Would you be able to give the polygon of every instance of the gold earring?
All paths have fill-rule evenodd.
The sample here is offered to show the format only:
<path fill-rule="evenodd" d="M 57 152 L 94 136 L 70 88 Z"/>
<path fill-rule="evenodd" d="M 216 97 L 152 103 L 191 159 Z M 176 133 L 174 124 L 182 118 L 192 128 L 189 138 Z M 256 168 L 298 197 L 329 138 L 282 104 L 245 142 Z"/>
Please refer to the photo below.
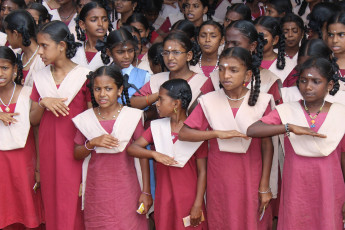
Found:
<path fill-rule="evenodd" d="M 174 113 L 177 113 L 177 109 L 175 107 L 174 109 Z"/>
<path fill-rule="evenodd" d="M 243 84 L 244 88 L 246 86 L 246 82 L 244 80 Z"/>

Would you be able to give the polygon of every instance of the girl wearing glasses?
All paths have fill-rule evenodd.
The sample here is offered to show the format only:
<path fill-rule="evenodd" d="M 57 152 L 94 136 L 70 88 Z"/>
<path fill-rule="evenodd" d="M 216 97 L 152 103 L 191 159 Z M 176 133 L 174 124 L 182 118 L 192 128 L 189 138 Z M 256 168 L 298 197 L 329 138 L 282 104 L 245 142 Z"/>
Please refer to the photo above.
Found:
<path fill-rule="evenodd" d="M 172 32 L 163 40 L 163 50 L 162 55 L 166 66 L 171 72 L 164 72 L 153 75 L 148 83 L 137 93 L 132 97 L 131 102 L 132 106 L 136 108 L 142 109 L 155 103 L 158 99 L 158 92 L 161 85 L 167 80 L 180 78 L 181 79 L 187 80 L 192 90 L 192 100 L 187 111 L 189 112 L 196 106 L 196 100 L 201 94 L 205 94 L 213 90 L 212 84 L 206 84 L 207 78 L 203 75 L 197 74 L 189 69 L 189 64 L 194 65 L 197 63 L 196 53 L 198 49 L 197 44 L 192 42 L 184 32 Z"/>

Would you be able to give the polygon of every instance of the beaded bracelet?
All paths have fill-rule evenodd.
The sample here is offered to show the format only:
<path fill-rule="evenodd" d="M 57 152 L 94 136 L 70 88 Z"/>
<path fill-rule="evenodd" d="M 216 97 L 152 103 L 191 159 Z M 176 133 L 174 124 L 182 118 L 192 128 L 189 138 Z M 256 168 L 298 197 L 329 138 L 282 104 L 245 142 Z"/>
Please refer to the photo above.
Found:
<path fill-rule="evenodd" d="M 286 122 L 285 127 L 286 134 L 289 138 L 290 136 L 289 124 L 287 123 Z"/>
<path fill-rule="evenodd" d="M 89 142 L 89 140 L 86 140 L 84 145 L 87 150 L 92 151 L 96 149 L 96 147 L 92 148 L 94 149 L 89 149 L 87 146 L 87 142 Z"/>
<path fill-rule="evenodd" d="M 147 196 L 152 196 L 150 193 L 142 192 L 142 194 L 149 195 Z"/>
<path fill-rule="evenodd" d="M 258 191 L 260 194 L 264 194 L 271 193 L 271 188 L 268 188 L 268 190 L 263 192 L 262 193 L 259 189 Z"/>

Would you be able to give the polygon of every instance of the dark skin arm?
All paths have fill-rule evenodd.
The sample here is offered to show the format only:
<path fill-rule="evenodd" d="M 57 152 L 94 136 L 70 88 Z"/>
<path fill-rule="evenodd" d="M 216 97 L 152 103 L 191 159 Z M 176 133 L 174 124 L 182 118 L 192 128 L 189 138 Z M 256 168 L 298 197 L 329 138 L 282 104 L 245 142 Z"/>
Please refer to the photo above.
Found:
<path fill-rule="evenodd" d="M 246 139 L 250 139 L 246 135 L 239 132 L 235 130 L 224 131 L 216 130 L 207 130 L 205 131 L 201 130 L 193 129 L 186 125 L 184 125 L 180 131 L 179 134 L 179 140 L 186 141 L 195 142 L 204 141 L 216 138 L 225 139 L 229 139 L 235 137 L 241 137 Z"/>
<path fill-rule="evenodd" d="M 247 129 L 247 135 L 251 137 L 269 137 L 281 134 L 285 134 L 286 133 L 285 126 L 284 124 L 276 125 L 272 125 L 264 123 L 262 121 L 258 121 L 253 124 Z M 320 134 L 312 130 L 308 127 L 304 127 L 291 124 L 288 124 L 289 129 L 291 133 L 293 133 L 297 135 L 308 135 L 322 138 L 326 138 L 326 136 L 322 134 Z"/>
<path fill-rule="evenodd" d="M 195 200 L 190 212 L 190 216 L 191 224 L 192 226 L 196 226 L 200 224 L 201 223 L 202 211 L 202 205 L 204 201 L 204 196 L 206 188 L 206 183 L 207 163 L 207 158 L 200 158 L 196 160 L 197 162 L 198 175 L 197 186 L 197 191 Z"/>
<path fill-rule="evenodd" d="M 270 187 L 269 182 L 270 184 L 270 176 L 271 172 L 272 162 L 274 151 L 272 140 L 269 136 L 268 138 L 262 138 L 261 144 L 262 162 L 262 174 L 259 187 L 259 191 L 263 192 L 267 191 Z M 271 192 L 269 193 L 264 193 L 266 194 L 259 193 L 260 205 L 259 209 L 259 213 L 262 213 L 263 209 L 267 206 L 272 198 L 272 194 Z"/>
<path fill-rule="evenodd" d="M 142 214 L 147 214 L 149 210 L 153 203 L 153 200 L 151 195 L 146 195 L 149 194 L 151 194 L 150 183 L 150 172 L 149 159 L 142 158 L 144 159 L 139 159 L 142 173 L 143 188 L 142 191 L 146 193 L 148 193 L 147 194 L 141 193 L 140 198 L 139 196 L 138 206 L 138 208 L 141 203 L 144 203 L 144 210 Z"/>
<path fill-rule="evenodd" d="M 158 100 L 158 93 L 154 93 L 147 96 L 132 96 L 132 98 L 130 100 L 131 105 L 133 108 L 142 109 L 146 108 L 146 107 L 151 105 Z"/>

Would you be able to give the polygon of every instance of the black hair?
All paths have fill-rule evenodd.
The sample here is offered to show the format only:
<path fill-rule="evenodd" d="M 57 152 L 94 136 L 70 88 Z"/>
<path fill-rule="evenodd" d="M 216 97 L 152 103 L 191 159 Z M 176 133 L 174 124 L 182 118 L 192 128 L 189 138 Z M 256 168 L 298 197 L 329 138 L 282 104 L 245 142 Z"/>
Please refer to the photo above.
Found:
<path fill-rule="evenodd" d="M 21 10 L 16 10 L 11 12 L 5 17 L 3 25 L 5 29 L 9 30 L 12 32 L 15 30 L 20 34 L 22 35 L 22 45 L 28 47 L 26 46 L 30 46 L 31 43 L 30 38 L 36 39 L 36 34 L 37 32 L 35 20 L 33 18 L 30 13 L 25 10 L 19 9 Z"/>
<path fill-rule="evenodd" d="M 105 66 L 99 67 L 99 68 L 92 72 L 92 70 L 87 76 L 88 81 L 89 79 L 88 87 L 90 91 L 91 95 L 91 99 L 92 105 L 93 107 L 97 107 L 99 106 L 95 99 L 93 91 L 94 85 L 94 80 L 96 77 L 103 76 L 108 76 L 114 79 L 114 81 L 118 89 L 122 86 L 123 86 L 123 91 L 121 95 L 122 104 L 131 107 L 130 103 L 128 91 L 129 87 L 128 86 L 128 76 L 127 74 L 123 75 L 120 67 L 114 64 L 114 65 Z"/>
<path fill-rule="evenodd" d="M 18 9 L 26 9 L 27 7 L 27 6 L 24 0 L 2 0 L 1 3 L 1 7 L 5 1 L 9 1 L 17 5 L 18 7 Z"/>
<path fill-rule="evenodd" d="M 332 51 L 322 39 L 313 39 L 303 42 L 299 50 L 298 55 L 298 59 L 301 57 L 306 56 L 310 56 L 321 57 L 326 59 L 331 60 L 332 56 Z"/>
<path fill-rule="evenodd" d="M 237 3 L 227 7 L 227 10 L 226 15 L 230 12 L 235 12 L 241 15 L 242 16 L 241 20 L 252 21 L 251 10 L 247 5 L 241 3 Z"/>
<path fill-rule="evenodd" d="M 250 43 L 257 42 L 256 50 L 255 51 L 254 55 L 255 55 L 259 58 L 260 62 L 260 64 L 263 58 L 263 52 L 264 46 L 267 42 L 264 38 L 264 37 L 263 33 L 258 33 L 253 23 L 249 21 L 244 20 L 240 20 L 238 21 L 233 22 L 227 26 L 226 31 L 232 28 L 234 28 L 240 31 L 242 35 L 248 38 Z"/>
<path fill-rule="evenodd" d="M 115 30 L 111 32 L 105 37 L 104 41 L 98 40 L 96 45 L 96 49 L 101 52 L 101 57 L 104 64 L 108 64 L 110 62 L 110 58 L 107 54 L 106 51 L 107 49 L 111 52 L 113 48 L 120 44 L 124 44 L 128 42 L 132 44 L 136 50 L 137 48 L 137 43 L 138 43 L 136 39 L 129 31 L 122 27 L 117 30 Z"/>
<path fill-rule="evenodd" d="M 290 1 L 291 0 L 269 0 L 265 3 L 268 4 L 270 4 L 278 13 L 279 14 L 285 13 L 285 15 L 289 13 L 292 13 L 292 5 Z"/>
<path fill-rule="evenodd" d="M 142 14 L 143 12 L 145 16 L 146 15 L 150 12 L 154 12 L 158 15 L 161 10 L 162 10 L 163 2 L 164 1 L 158 0 L 145 0 L 142 5 L 143 9 L 142 10 Z M 151 24 L 154 22 L 148 22 Z"/>
<path fill-rule="evenodd" d="M 322 29 L 324 23 L 328 21 L 331 17 L 341 10 L 341 9 L 334 4 L 333 3 L 325 2 L 321 2 L 323 3 L 319 3 L 314 6 L 312 11 L 311 12 L 307 17 L 309 21 L 308 26 L 311 30 L 318 34 L 319 38 L 321 39 L 323 38 Z"/>
<path fill-rule="evenodd" d="M 260 82 L 261 84 L 260 76 L 260 72 L 259 68 L 261 64 L 261 62 L 258 57 L 254 55 L 252 56 L 250 52 L 248 50 L 241 47 L 232 47 L 224 50 L 221 54 L 219 59 L 226 58 L 231 58 L 229 57 L 235 58 L 241 61 L 247 68 L 247 70 L 252 70 L 253 74 L 253 76 L 251 80 L 251 85 L 250 94 L 248 102 L 249 107 L 250 106 L 255 106 L 256 103 L 258 99 L 260 92 Z"/>
<path fill-rule="evenodd" d="M 319 73 L 321 76 L 326 78 L 328 82 L 333 81 L 334 83 L 333 89 L 329 91 L 330 96 L 331 95 L 335 95 L 339 89 L 340 86 L 338 80 L 340 80 L 345 81 L 344 79 L 338 77 L 338 69 L 336 63 L 330 61 L 324 58 L 318 57 L 311 57 L 300 66 L 299 70 L 299 74 L 301 77 L 301 73 L 307 69 L 313 68 L 317 69 Z M 299 81 L 297 81 L 297 86 L 299 85 Z"/>
<path fill-rule="evenodd" d="M 203 7 L 203 8 L 208 7 L 208 11 L 206 13 L 208 21 L 210 19 L 211 19 L 215 12 L 215 7 L 210 6 L 208 0 L 199 0 L 201 3 Z M 187 6 L 187 3 L 184 3 L 182 7 L 183 7 L 184 10 Z M 217 0 L 213 1 L 216 2 L 217 2 Z"/>
<path fill-rule="evenodd" d="M 186 19 L 183 20 L 180 20 L 173 24 L 171 28 L 171 31 L 181 31 L 187 34 L 187 36 L 191 39 L 197 40 L 196 39 L 197 30 L 193 23 Z"/>
<path fill-rule="evenodd" d="M 341 24 L 345 25 L 345 12 L 339 12 L 337 13 L 332 17 L 328 20 L 327 25 L 327 30 L 329 26 L 329 25 L 337 23 L 341 23 Z"/>
<path fill-rule="evenodd" d="M 144 26 L 145 30 L 149 30 L 148 36 L 146 37 L 142 37 L 141 39 L 141 43 L 144 45 L 149 44 L 151 39 L 152 33 L 155 30 L 153 26 L 150 26 L 148 21 L 144 15 L 140 13 L 134 13 L 127 19 L 126 24 L 130 25 L 132 23 L 138 22 L 142 24 Z"/>
<path fill-rule="evenodd" d="M 211 20 L 209 20 L 204 22 L 203 22 L 200 26 L 198 30 L 198 36 L 199 34 L 199 33 L 202 27 L 206 25 L 211 25 L 217 28 L 218 28 L 218 29 L 220 33 L 222 38 L 224 35 L 224 31 L 223 26 L 219 23 L 215 21 Z"/>
<path fill-rule="evenodd" d="M 306 29 L 303 22 L 302 18 L 297 15 L 293 13 L 288 13 L 290 14 L 286 14 L 284 17 L 280 19 L 280 25 L 282 33 L 283 31 L 283 27 L 285 23 L 293 22 L 301 29 L 302 33 L 302 43 L 305 39 L 306 41 L 306 35 L 305 33 Z"/>
<path fill-rule="evenodd" d="M 282 32 L 280 28 L 280 24 L 278 19 L 268 16 L 264 16 L 257 18 L 254 22 L 255 25 L 259 25 L 263 27 L 271 34 L 273 38 L 278 35 L 279 39 L 278 44 L 277 43 L 278 48 L 278 52 L 277 61 L 276 65 L 278 69 L 283 70 L 285 67 L 285 36 Z"/>
<path fill-rule="evenodd" d="M 192 99 L 192 92 L 191 88 L 186 80 L 182 79 L 172 79 L 165 82 L 161 85 L 161 88 L 165 88 L 168 92 L 168 96 L 176 100 L 181 100 L 181 108 L 185 110 L 187 110 L 190 103 Z"/>
<path fill-rule="evenodd" d="M 76 30 L 78 40 L 83 41 L 85 41 L 86 40 L 85 31 L 80 28 L 79 21 L 81 21 L 85 22 L 87 16 L 89 12 L 90 11 L 96 8 L 102 8 L 106 11 L 108 19 L 108 31 L 110 32 L 112 29 L 112 24 L 110 21 L 110 12 L 111 10 L 105 2 L 98 0 L 92 0 L 92 1 L 84 5 L 79 14 L 76 18 L 75 21 L 76 21 L 75 32 Z"/>
<path fill-rule="evenodd" d="M 186 34 L 187 33 L 177 31 L 173 31 L 169 33 L 168 36 L 164 38 L 163 43 L 163 47 L 165 43 L 166 42 L 170 40 L 174 40 L 178 42 L 186 51 L 187 52 L 192 51 L 193 55 L 193 57 L 189 62 L 189 64 L 194 65 L 196 65 L 198 62 L 198 56 L 200 51 L 200 47 L 199 46 L 195 41 L 191 41 Z"/>
<path fill-rule="evenodd" d="M 17 85 L 21 85 L 22 83 L 23 76 L 22 69 L 19 69 L 18 66 L 18 61 L 20 60 L 20 56 L 18 54 L 16 58 L 16 56 L 12 49 L 6 46 L 0 46 L 0 59 L 8 60 L 13 67 L 17 65 L 17 75 L 14 81 Z"/>
<path fill-rule="evenodd" d="M 50 15 L 46 7 L 43 6 L 43 5 L 36 2 L 31 2 L 30 4 L 29 2 L 27 9 L 30 9 L 35 10 L 39 13 L 39 17 L 37 26 L 39 27 L 47 21 L 51 21 L 52 17 L 51 13 Z"/>
<path fill-rule="evenodd" d="M 163 51 L 163 44 L 161 41 L 160 43 L 156 43 L 151 46 L 148 51 L 148 59 L 151 60 L 154 65 L 160 65 L 162 72 L 168 71 L 167 70 L 167 69 L 164 62 L 163 58 L 161 54 Z"/>
<path fill-rule="evenodd" d="M 59 42 L 65 42 L 67 46 L 66 49 L 66 56 L 69 60 L 70 59 L 74 57 L 77 51 L 78 47 L 80 47 L 82 43 L 75 42 L 75 40 L 74 36 L 70 31 L 65 23 L 61 21 L 58 21 L 54 20 L 42 26 L 42 27 L 39 32 L 40 33 L 49 35 L 51 40 L 55 41 L 58 45 Z"/>

